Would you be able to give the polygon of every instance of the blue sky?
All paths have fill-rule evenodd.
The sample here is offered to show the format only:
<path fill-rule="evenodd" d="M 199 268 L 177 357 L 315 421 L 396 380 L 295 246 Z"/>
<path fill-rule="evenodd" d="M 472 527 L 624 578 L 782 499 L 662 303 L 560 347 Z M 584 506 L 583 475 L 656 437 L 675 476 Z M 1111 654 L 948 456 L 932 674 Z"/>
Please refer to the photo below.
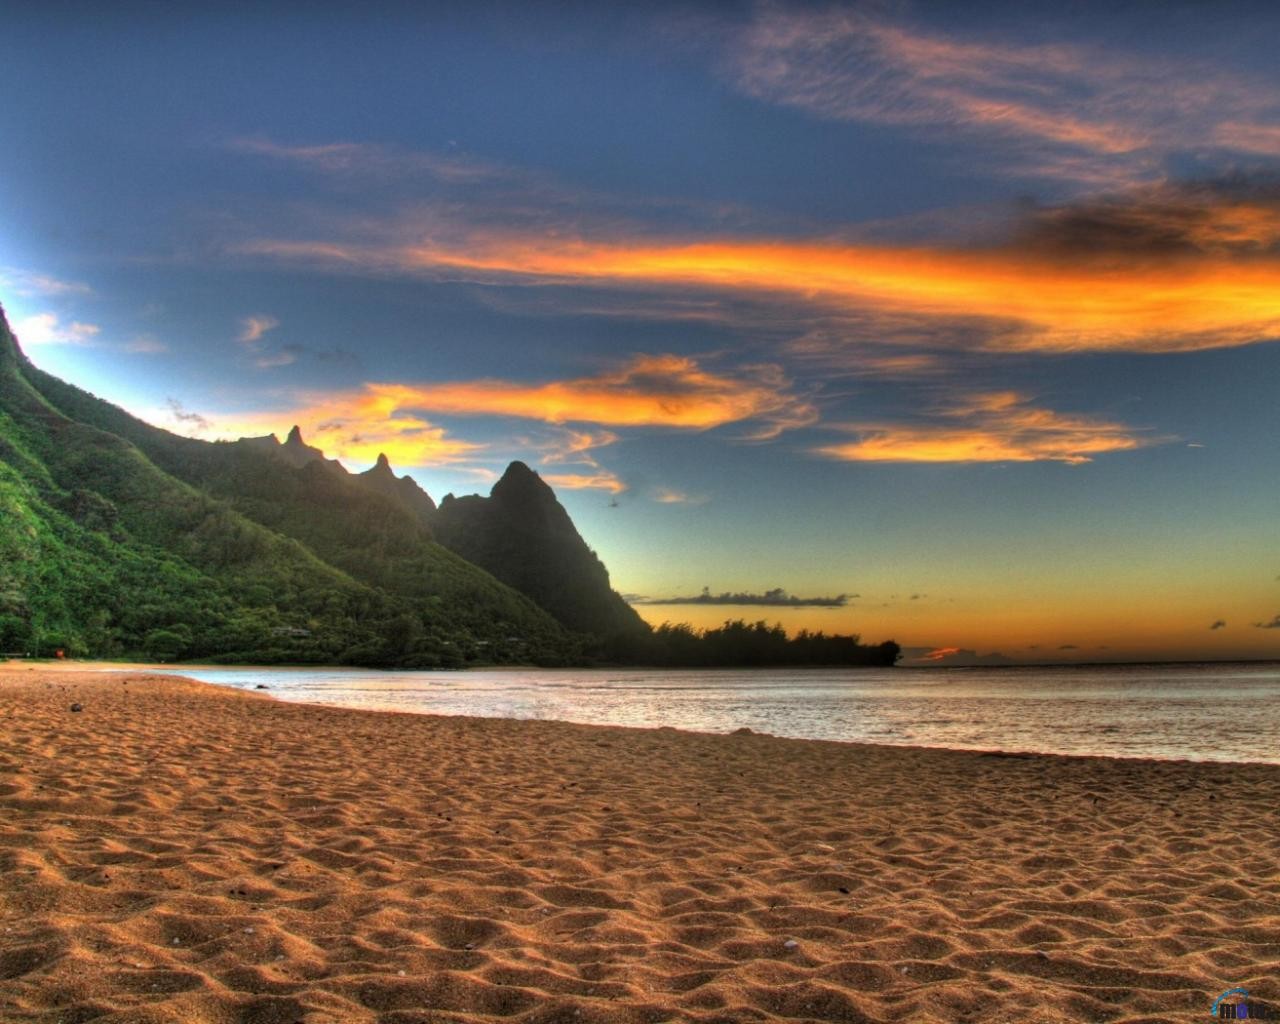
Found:
<path fill-rule="evenodd" d="M 1275 386 L 1280 377 L 1280 80 L 1270 48 L 1280 17 L 1265 5 L 1072 5 L 1049 17 L 1032 5 L 892 4 L 518 7 L 236 8 L 198 15 L 154 5 L 10 4 L 0 47 L 0 299 L 34 362 L 165 427 L 212 439 L 303 427 L 308 439 L 361 470 L 382 450 L 433 493 L 485 491 L 510 458 L 525 459 L 551 481 L 622 592 L 651 598 L 726 591 L 850 596 L 833 608 L 640 605 L 646 617 L 711 622 L 731 613 L 897 640 L 912 648 L 1000 653 L 1016 659 L 1280 656 L 1280 568 Z"/>

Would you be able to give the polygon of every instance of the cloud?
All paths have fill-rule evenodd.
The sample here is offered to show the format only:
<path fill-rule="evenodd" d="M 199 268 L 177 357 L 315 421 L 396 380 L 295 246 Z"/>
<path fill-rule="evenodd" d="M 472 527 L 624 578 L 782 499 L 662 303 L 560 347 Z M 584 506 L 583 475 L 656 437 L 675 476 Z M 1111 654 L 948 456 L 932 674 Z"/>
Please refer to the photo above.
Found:
<path fill-rule="evenodd" d="M 1058 650 L 1062 651 L 1066 651 L 1079 650 L 1078 645 L 1072 644 L 1063 644 L 1058 647 Z"/>
<path fill-rule="evenodd" d="M 595 450 L 615 444 L 620 436 L 612 431 L 556 427 L 549 436 L 518 439 L 519 447 L 540 451 L 540 461 L 543 465 L 583 467 L 584 471 L 574 472 L 562 471 L 542 474 L 543 478 L 554 486 L 570 489 L 594 489 L 605 490 L 616 495 L 628 489 L 627 484 L 612 471 L 603 467 L 593 454 Z"/>
<path fill-rule="evenodd" d="M 1210 631 L 1214 631 L 1225 628 L 1227 624 L 1225 620 L 1220 619 L 1214 621 L 1209 628 Z"/>
<path fill-rule="evenodd" d="M 498 165 L 461 155 L 404 150 L 396 147 L 365 143 L 337 142 L 306 145 L 291 145 L 258 136 L 234 138 L 227 143 L 227 148 L 241 153 L 299 166 L 328 174 L 361 178 L 429 175 L 447 182 L 459 183 L 486 181 L 506 177 L 510 173 Z"/>
<path fill-rule="evenodd" d="M 1280 629 L 1280 614 L 1277 614 L 1270 622 L 1257 622 L 1253 623 L 1255 628 L 1268 629 Z"/>
<path fill-rule="evenodd" d="M 627 491 L 627 485 L 611 471 L 599 470 L 592 473 L 579 474 L 575 473 L 544 473 L 541 478 L 554 487 L 568 489 L 590 489 L 603 490 L 615 495 Z"/>
<path fill-rule="evenodd" d="M 998 651 L 985 654 L 978 654 L 975 650 L 952 647 L 930 648 L 925 647 L 905 648 L 902 653 L 902 661 L 903 665 L 950 667 L 967 667 L 994 666 L 1012 664 L 1013 660 Z"/>
<path fill-rule="evenodd" d="M 591 466 L 599 466 L 591 452 L 615 444 L 620 438 L 614 431 L 559 428 L 550 439 L 526 440 L 526 444 L 542 451 L 541 462 L 545 464 L 579 464 Z"/>
<path fill-rule="evenodd" d="M 87 285 L 79 282 L 65 281 L 43 273 L 11 267 L 0 268 L 0 283 L 11 288 L 19 295 L 26 297 L 62 297 L 70 295 L 92 295 L 92 289 Z"/>
<path fill-rule="evenodd" d="M 1161 177 L 1171 156 L 1212 148 L 1270 154 L 1280 149 L 1280 133 L 1273 125 L 1279 97 L 1269 81 L 1252 79 L 1216 64 L 1118 51 L 1104 41 L 1035 43 L 1000 36 L 943 31 L 891 17 L 873 7 L 815 9 L 763 3 L 749 22 L 726 34 L 724 73 L 739 90 L 760 100 L 802 110 L 823 119 L 902 126 L 930 136 L 963 134 L 997 145 L 1000 158 L 990 161 L 995 168 L 1020 176 L 1037 176 L 1093 186 Z"/>
<path fill-rule="evenodd" d="M 64 324 L 58 316 L 50 312 L 31 315 L 19 321 L 14 325 L 14 333 L 21 344 L 30 346 L 47 345 L 60 345 L 89 346 L 95 343 L 94 339 L 100 332 L 100 327 L 96 324 L 73 321 Z"/>
<path fill-rule="evenodd" d="M 265 314 L 256 314 L 241 318 L 241 330 L 236 339 L 242 344 L 253 345 L 260 341 L 268 332 L 279 326 L 280 321 L 276 317 Z"/>
<path fill-rule="evenodd" d="M 731 295 L 770 295 L 797 308 L 796 321 L 817 315 L 832 318 L 838 332 L 877 342 L 977 349 L 994 352 L 1187 351 L 1243 345 L 1280 337 L 1280 254 L 1266 246 L 1270 221 L 1241 202 L 1204 202 L 1169 246 L 1154 246 L 1154 223 L 1118 224 L 1124 214 L 1136 219 L 1149 196 L 1134 196 L 1128 208 L 1116 201 L 1109 223 L 1094 223 L 1093 244 L 1086 245 L 1085 211 L 1035 211 L 1016 237 L 999 246 L 967 247 L 906 246 L 818 239 L 708 237 L 691 241 L 656 241 L 645 237 L 588 239 L 543 231 L 527 235 L 501 230 L 476 230 L 452 240 L 404 244 L 373 241 L 257 239 L 238 247 L 246 253 L 361 273 L 394 273 L 495 285 L 532 284 L 590 287 L 706 290 Z"/>
<path fill-rule="evenodd" d="M 151 355 L 165 354 L 169 351 L 168 345 L 151 335 L 144 334 L 136 336 L 123 346 L 125 352 L 132 354 Z"/>
<path fill-rule="evenodd" d="M 292 345 L 286 345 L 273 352 L 263 353 L 254 359 L 254 365 L 259 368 L 266 369 L 275 368 L 290 365 L 296 362 L 304 350 L 302 346 Z"/>
<path fill-rule="evenodd" d="M 794 394 L 779 367 L 767 365 L 741 367 L 732 374 L 707 370 L 694 358 L 672 355 L 637 355 L 616 369 L 588 377 L 538 383 L 494 379 L 432 384 L 367 384 L 362 402 L 371 410 L 415 409 L 459 416 L 495 416 L 534 420 L 554 424 L 591 424 L 609 427 L 659 427 L 704 430 L 731 424 L 747 424 L 749 437 L 773 436 L 785 429 L 814 422 L 818 413 L 810 403 Z"/>
<path fill-rule="evenodd" d="M 172 397 L 167 397 L 166 402 L 173 420 L 198 433 L 207 432 L 212 426 L 210 421 L 200 414 L 187 410 L 181 402 Z"/>
<path fill-rule="evenodd" d="M 707 503 L 710 499 L 705 495 L 692 495 L 685 492 L 669 488 L 660 488 L 651 495 L 654 501 L 661 504 L 682 504 L 699 505 Z"/>
<path fill-rule="evenodd" d="M 745 592 L 712 594 L 708 588 L 704 587 L 701 594 L 696 596 L 648 597 L 632 600 L 632 604 L 653 605 L 714 605 L 737 606 L 800 607 L 822 607 L 833 608 L 846 606 L 850 598 L 848 594 L 807 598 L 792 596 L 780 587 L 760 593 L 749 593 Z"/>
<path fill-rule="evenodd" d="M 816 454 L 844 461 L 945 463 L 1058 461 L 1070 464 L 1088 463 L 1098 454 L 1134 450 L 1167 439 L 1143 435 L 1123 424 L 1035 407 L 1028 396 L 1012 391 L 974 394 L 936 411 L 932 421 L 907 423 L 877 422 L 834 425 L 856 435 L 856 440 L 813 448 Z"/>

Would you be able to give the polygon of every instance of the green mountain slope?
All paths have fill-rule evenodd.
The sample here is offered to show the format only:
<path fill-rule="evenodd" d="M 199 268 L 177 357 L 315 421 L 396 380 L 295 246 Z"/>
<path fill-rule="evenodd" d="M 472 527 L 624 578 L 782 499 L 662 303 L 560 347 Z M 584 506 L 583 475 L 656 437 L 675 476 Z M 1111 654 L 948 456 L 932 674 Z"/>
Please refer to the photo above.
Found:
<path fill-rule="evenodd" d="M 378 493 L 323 458 L 294 465 L 259 443 L 211 444 L 170 435 L 31 366 L 0 318 L 0 494 L 7 514 L 0 529 L 0 550 L 6 554 L 0 584 L 1 648 L 44 643 L 58 623 L 60 645 L 79 653 L 153 656 L 168 641 L 170 657 L 225 657 L 249 660 L 339 660 L 371 664 L 423 665 L 512 660 L 558 662 L 574 657 L 577 644 L 535 603 L 434 542 L 428 528 L 397 497 Z M 135 622 L 134 589 L 140 606 L 171 611 Z M 176 632 L 183 645 L 152 633 Z M 142 582 L 129 590 L 126 569 Z M 89 584 L 97 596 L 86 602 L 83 589 Z M 151 596 L 149 577 L 163 581 Z"/>

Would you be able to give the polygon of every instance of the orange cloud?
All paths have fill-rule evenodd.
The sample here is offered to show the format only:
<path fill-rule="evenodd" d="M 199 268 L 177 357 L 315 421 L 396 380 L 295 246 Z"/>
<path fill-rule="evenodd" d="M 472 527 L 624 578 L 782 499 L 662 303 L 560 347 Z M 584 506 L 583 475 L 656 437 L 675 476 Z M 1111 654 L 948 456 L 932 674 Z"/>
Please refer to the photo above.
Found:
<path fill-rule="evenodd" d="M 555 473 L 551 474 L 542 474 L 542 478 L 553 487 L 568 489 L 599 489 L 614 494 L 622 493 L 628 487 L 615 475 L 607 470 L 588 474 Z"/>
<path fill-rule="evenodd" d="M 1099 257 L 1021 246 L 979 250 L 914 248 L 822 242 L 716 241 L 688 244 L 567 241 L 536 237 L 479 235 L 453 248 L 433 245 L 372 247 L 265 241 L 250 244 L 251 251 L 285 257 L 341 261 L 361 269 L 435 273 L 488 282 L 521 280 L 568 284 L 672 286 L 785 294 L 818 308 L 864 313 L 868 310 L 989 323 L 991 329 L 978 334 L 978 346 L 997 351 L 1182 351 L 1241 345 L 1280 336 L 1280 260 L 1272 254 L 1239 252 L 1238 248 L 1159 255 L 1103 252 Z M 1237 219 L 1199 228 L 1222 239 L 1268 231 L 1261 219 L 1237 210 Z M 555 405 L 555 385 L 535 396 L 522 389 L 513 392 L 508 405 Z M 468 385 L 452 388 L 459 408 L 474 401 Z M 628 423 L 626 412 L 613 419 L 580 418 L 606 423 Z M 744 418 L 727 408 L 711 417 L 736 419 Z M 653 415 L 623 401 L 647 422 Z M 482 387 L 491 401 L 499 401 L 493 388 Z"/>
<path fill-rule="evenodd" d="M 812 406 L 791 394 L 788 383 L 774 366 L 748 367 L 734 375 L 710 372 L 691 358 L 667 355 L 638 356 L 616 370 L 589 377 L 550 382 L 530 383 L 490 379 L 438 384 L 367 383 L 357 390 L 308 394 L 290 408 L 267 412 L 206 416 L 205 435 L 230 438 L 278 432 L 296 422 L 311 442 L 334 457 L 372 463 L 383 452 L 396 465 L 414 466 L 460 463 L 476 456 L 485 446 L 454 438 L 423 415 L 512 417 L 559 425 L 566 423 L 701 430 L 736 423 L 755 425 L 749 437 L 771 436 L 790 426 L 813 422 L 817 415 Z M 567 428 L 548 447 L 543 462 L 586 466 L 589 472 L 556 475 L 560 486 L 623 491 L 626 485 L 597 463 L 590 451 L 617 441 L 614 431 Z M 174 424 L 180 431 L 190 424 Z"/>
<path fill-rule="evenodd" d="M 856 424 L 846 427 L 858 436 L 854 441 L 818 447 L 815 453 L 843 461 L 948 463 L 1057 461 L 1072 464 L 1088 463 L 1097 454 L 1136 449 L 1166 439 L 1143 437 L 1126 425 L 1080 416 L 1072 416 L 1030 406 L 1028 398 L 1014 391 L 977 394 L 939 413 L 939 421 L 922 424 Z"/>
<path fill-rule="evenodd" d="M 368 384 L 360 401 L 371 415 L 389 415 L 406 408 L 462 416 L 506 416 L 552 423 L 588 423 L 610 426 L 655 426 L 702 430 L 756 419 L 766 424 L 762 429 L 813 422 L 817 415 L 813 407 L 788 392 L 776 367 L 749 367 L 734 376 L 707 371 L 692 358 L 670 355 L 638 356 L 618 370 L 592 377 L 533 384 L 493 379 L 426 385 Z"/>

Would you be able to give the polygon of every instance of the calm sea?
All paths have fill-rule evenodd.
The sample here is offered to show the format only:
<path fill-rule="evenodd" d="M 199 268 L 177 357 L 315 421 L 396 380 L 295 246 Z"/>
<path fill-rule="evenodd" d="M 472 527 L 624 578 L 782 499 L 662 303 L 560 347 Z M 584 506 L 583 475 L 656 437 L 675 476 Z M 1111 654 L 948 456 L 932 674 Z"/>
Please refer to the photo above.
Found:
<path fill-rule="evenodd" d="M 1280 762 L 1280 663 L 975 669 L 805 670 L 552 670 L 518 669 L 456 672 L 385 672 L 372 670 L 242 669 L 183 668 L 174 673 L 243 689 L 265 684 L 276 698 L 359 708 L 473 716 L 567 720 L 574 722 L 726 732 L 743 727 L 780 736 L 886 744 L 1210 760 Z"/>

